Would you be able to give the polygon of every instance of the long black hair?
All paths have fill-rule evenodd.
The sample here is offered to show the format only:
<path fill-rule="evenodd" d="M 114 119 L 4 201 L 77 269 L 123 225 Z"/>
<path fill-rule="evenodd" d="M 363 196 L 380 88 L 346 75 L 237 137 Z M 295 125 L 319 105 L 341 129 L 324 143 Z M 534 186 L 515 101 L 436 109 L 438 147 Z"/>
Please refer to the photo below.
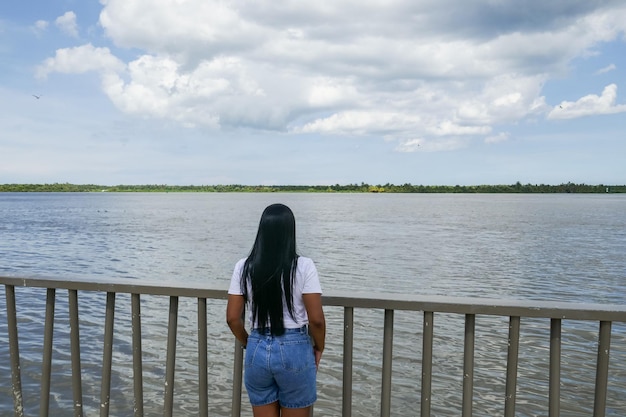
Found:
<path fill-rule="evenodd" d="M 290 208 L 282 204 L 272 204 L 265 209 L 261 217 L 257 234 L 251 253 L 246 260 L 242 271 L 241 286 L 244 297 L 247 302 L 251 297 L 251 306 L 252 322 L 262 329 L 270 329 L 273 335 L 280 335 L 284 333 L 283 310 L 283 299 L 286 304 L 288 313 L 294 318 L 292 289 L 297 265 L 295 218 Z M 251 294 L 248 294 L 248 283 L 250 283 Z"/>

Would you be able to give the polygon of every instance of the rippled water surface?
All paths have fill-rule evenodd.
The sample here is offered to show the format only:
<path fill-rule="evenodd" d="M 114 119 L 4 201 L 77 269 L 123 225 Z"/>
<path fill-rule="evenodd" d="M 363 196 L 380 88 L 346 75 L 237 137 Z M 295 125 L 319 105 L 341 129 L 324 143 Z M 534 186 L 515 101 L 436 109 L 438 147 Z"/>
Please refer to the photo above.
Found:
<path fill-rule="evenodd" d="M 235 262 L 250 251 L 261 211 L 269 203 L 282 202 L 292 207 L 297 219 L 299 252 L 316 260 L 324 289 L 502 298 L 626 304 L 626 196 L 621 195 L 283 194 L 112 194 L 40 194 L 0 193 L 0 276 L 105 277 L 227 286 Z M 595 372 L 597 324 L 563 322 L 562 413 L 568 416 L 592 415 Z M 477 317 L 474 415 L 502 415 L 508 330 L 507 318 Z M 432 413 L 439 416 L 459 416 L 463 362 L 463 321 L 455 316 L 435 315 Z M 355 311 L 355 334 L 353 416 L 369 416 L 379 414 L 383 311 Z M 395 312 L 392 415 L 417 415 L 420 399 L 422 317 L 420 313 Z M 517 416 L 547 415 L 549 322 L 529 319 L 522 321 Z M 157 415 L 163 400 L 167 299 L 146 296 L 142 300 L 146 415 Z M 105 294 L 80 293 L 83 393 L 87 415 L 98 415 Z M 24 390 L 38 393 L 46 290 L 16 288 Z M 233 340 L 224 323 L 224 302 L 210 301 L 209 350 L 210 414 L 224 417 L 229 414 Z M 176 416 L 197 415 L 197 340 L 195 300 L 181 298 L 177 352 Z M 341 414 L 342 309 L 327 308 L 328 342 L 318 380 L 320 396 L 315 415 L 336 416 Z M 111 415 L 126 416 L 132 412 L 132 353 L 130 335 L 129 298 L 119 294 L 116 305 L 116 330 Z M 57 297 L 51 409 L 71 407 L 70 376 L 66 293 Z M 613 324 L 607 416 L 626 416 L 626 330 L 623 324 Z M 4 288 L 0 288 L 0 416 L 12 411 Z M 38 414 L 38 397 L 24 398 L 29 415 Z"/>

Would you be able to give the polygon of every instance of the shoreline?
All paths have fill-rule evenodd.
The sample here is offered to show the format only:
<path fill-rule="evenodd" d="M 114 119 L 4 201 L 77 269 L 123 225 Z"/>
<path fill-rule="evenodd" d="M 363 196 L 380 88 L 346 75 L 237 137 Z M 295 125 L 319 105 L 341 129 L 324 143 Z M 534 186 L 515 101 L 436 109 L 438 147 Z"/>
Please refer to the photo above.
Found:
<path fill-rule="evenodd" d="M 238 184 L 226 185 L 167 185 L 163 184 L 123 185 L 74 184 L 66 183 L 38 184 L 0 184 L 0 192 L 139 192 L 180 192 L 205 193 L 226 192 L 237 193 L 282 192 L 305 193 L 483 193 L 487 194 L 498 193 L 533 194 L 568 193 L 605 194 L 626 193 L 626 185 L 611 185 L 599 184 L 595 185 L 567 183 L 557 185 L 535 184 L 522 184 L 518 182 L 511 185 L 415 185 L 406 183 L 401 185 L 388 184 L 380 185 L 361 184 L 333 185 L 242 185 Z"/>

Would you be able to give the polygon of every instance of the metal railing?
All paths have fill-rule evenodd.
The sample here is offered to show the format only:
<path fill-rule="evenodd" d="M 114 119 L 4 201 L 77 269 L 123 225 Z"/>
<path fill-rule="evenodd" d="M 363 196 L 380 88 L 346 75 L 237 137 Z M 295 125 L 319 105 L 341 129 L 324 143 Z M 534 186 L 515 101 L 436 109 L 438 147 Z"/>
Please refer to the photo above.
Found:
<path fill-rule="evenodd" d="M 57 290 L 68 290 L 68 315 L 70 330 L 73 408 L 74 416 L 83 416 L 83 383 L 81 379 L 81 349 L 79 333 L 78 291 L 106 293 L 106 305 L 103 352 L 101 365 L 100 416 L 109 416 L 116 294 L 130 294 L 131 299 L 133 394 L 135 416 L 144 416 L 144 393 L 142 355 L 142 344 L 140 296 L 150 295 L 169 297 L 163 412 L 164 417 L 173 415 L 179 297 L 197 299 L 198 365 L 198 407 L 200 416 L 208 416 L 207 337 L 207 299 L 223 300 L 227 297 L 226 288 L 208 288 L 197 285 L 164 285 L 128 280 L 68 280 L 41 278 L 0 277 L 6 296 L 6 310 L 0 307 L 0 313 L 5 311 L 10 355 L 11 385 L 15 416 L 24 416 L 23 396 L 39 394 L 39 416 L 48 416 L 52 370 L 53 336 Z M 341 415 L 352 416 L 354 329 L 354 309 L 378 309 L 384 311 L 380 412 L 381 417 L 391 416 L 394 313 L 403 310 L 423 312 L 420 416 L 429 417 L 431 413 L 434 325 L 435 314 L 450 313 L 464 318 L 462 398 L 461 416 L 470 417 L 473 411 L 475 333 L 477 316 L 501 316 L 509 319 L 505 394 L 503 408 L 505 417 L 515 416 L 521 318 L 541 318 L 550 320 L 548 416 L 560 416 L 561 358 L 562 320 L 593 321 L 599 323 L 593 413 L 594 417 L 605 417 L 612 328 L 614 322 L 626 322 L 626 306 L 425 296 L 398 294 L 365 294 L 328 292 L 323 297 L 323 305 L 343 308 L 342 402 Z M 25 392 L 22 387 L 16 295 L 24 287 L 47 289 L 39 393 Z M 243 351 L 236 342 L 234 354 L 231 416 L 241 416 Z"/>

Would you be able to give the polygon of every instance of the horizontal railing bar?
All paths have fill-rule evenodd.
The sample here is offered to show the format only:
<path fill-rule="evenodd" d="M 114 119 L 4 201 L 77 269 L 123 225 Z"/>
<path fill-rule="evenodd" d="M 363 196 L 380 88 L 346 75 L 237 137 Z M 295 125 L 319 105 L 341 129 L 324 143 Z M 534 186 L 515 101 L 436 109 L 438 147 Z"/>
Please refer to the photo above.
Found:
<path fill-rule="evenodd" d="M 140 281 L 132 279 L 124 279 L 114 278 L 105 280 L 96 278 L 90 280 L 70 279 L 60 279 L 44 277 L 29 278 L 17 277 L 8 277 L 0 276 L 0 284 L 11 285 L 19 287 L 51 288 L 86 291 L 109 292 L 133 294 L 173 296 L 198 298 L 199 297 L 213 299 L 227 299 L 227 291 L 228 283 L 219 288 L 213 288 L 191 283 L 187 284 L 181 283 L 169 283 L 165 285 L 161 282 Z"/>
<path fill-rule="evenodd" d="M 626 305 L 577 303 L 533 300 L 515 300 L 468 297 L 453 297 L 418 294 L 390 293 L 366 293 L 326 290 L 322 300 L 324 305 L 344 307 L 418 311 L 433 311 L 444 313 L 507 316 L 517 316 L 529 318 L 549 318 L 560 319 L 626 322 Z M 227 299 L 227 290 L 228 282 L 218 283 L 219 288 L 213 288 L 197 284 L 169 283 L 165 286 L 161 283 L 118 279 L 86 281 L 80 280 L 63 280 L 39 277 L 35 278 L 7 277 L 0 276 L 0 283 L 17 287 L 31 287 L 125 293 L 132 293 L 214 299 Z"/>
<path fill-rule="evenodd" d="M 551 318 L 579 320 L 626 322 L 626 305 L 596 304 L 531 300 L 515 300 L 468 297 L 453 297 L 418 294 L 414 295 L 401 293 L 375 293 L 375 295 L 355 292 L 331 291 L 325 291 L 322 304 L 330 306 L 345 306 L 357 308 L 371 308 L 416 311 L 433 311 L 441 313 L 506 316 L 519 316 L 529 318 Z"/>

